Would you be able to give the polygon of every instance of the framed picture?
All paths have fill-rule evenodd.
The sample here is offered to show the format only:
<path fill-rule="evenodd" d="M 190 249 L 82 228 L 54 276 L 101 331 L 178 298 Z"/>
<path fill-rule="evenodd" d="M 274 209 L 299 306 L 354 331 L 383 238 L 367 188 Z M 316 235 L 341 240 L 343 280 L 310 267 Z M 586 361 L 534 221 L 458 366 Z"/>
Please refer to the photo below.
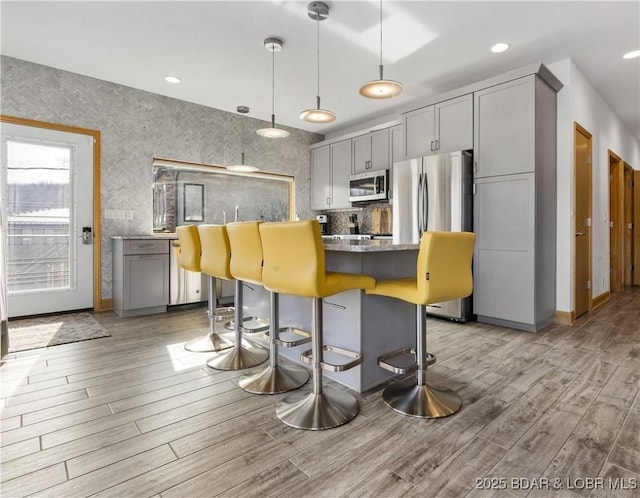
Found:
<path fill-rule="evenodd" d="M 184 186 L 183 204 L 184 210 L 184 221 L 200 222 L 204 221 L 204 185 L 202 184 L 185 183 Z"/>

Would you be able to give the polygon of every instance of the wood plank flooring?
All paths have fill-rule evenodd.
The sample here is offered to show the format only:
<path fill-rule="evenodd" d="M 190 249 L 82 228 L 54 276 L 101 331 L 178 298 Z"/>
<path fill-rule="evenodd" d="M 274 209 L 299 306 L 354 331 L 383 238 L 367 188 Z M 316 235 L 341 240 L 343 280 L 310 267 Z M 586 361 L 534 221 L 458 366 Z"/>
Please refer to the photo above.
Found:
<path fill-rule="evenodd" d="M 186 352 L 183 343 L 206 333 L 206 313 L 203 308 L 123 319 L 110 312 L 94 315 L 112 333 L 111 337 L 8 355 L 1 367 L 0 494 L 4 497 L 39 496 L 64 497 L 348 497 L 439 497 L 640 496 L 640 288 L 629 288 L 572 327 L 553 325 L 536 334 L 476 323 L 457 324 L 435 319 L 428 319 L 429 349 L 439 360 L 429 371 L 430 381 L 456 390 L 463 399 L 463 409 L 454 416 L 433 421 L 401 416 L 384 405 L 379 389 L 358 395 L 361 407 L 359 415 L 344 427 L 318 432 L 295 430 L 282 425 L 275 416 L 275 403 L 283 396 L 253 396 L 236 387 L 241 372 L 219 372 L 205 366 L 209 354 Z"/>

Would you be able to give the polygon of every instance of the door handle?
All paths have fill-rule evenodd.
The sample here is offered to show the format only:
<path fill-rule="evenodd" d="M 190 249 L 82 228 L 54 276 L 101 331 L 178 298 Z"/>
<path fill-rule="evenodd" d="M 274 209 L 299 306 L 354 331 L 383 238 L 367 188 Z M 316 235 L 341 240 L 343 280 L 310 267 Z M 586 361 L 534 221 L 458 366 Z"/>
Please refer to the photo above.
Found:
<path fill-rule="evenodd" d="M 576 231 L 576 236 L 584 236 L 585 234 L 585 233 L 578 231 Z"/>
<path fill-rule="evenodd" d="M 92 228 L 90 227 L 86 227 L 86 226 L 82 228 L 82 242 L 84 245 L 88 245 L 92 244 Z"/>

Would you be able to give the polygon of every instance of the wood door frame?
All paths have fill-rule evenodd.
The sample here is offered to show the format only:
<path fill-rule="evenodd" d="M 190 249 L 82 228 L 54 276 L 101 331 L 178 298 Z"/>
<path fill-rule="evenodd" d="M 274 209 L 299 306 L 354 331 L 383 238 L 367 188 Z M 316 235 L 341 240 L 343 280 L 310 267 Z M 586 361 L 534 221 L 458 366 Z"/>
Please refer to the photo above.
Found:
<path fill-rule="evenodd" d="M 610 177 L 609 186 L 609 204 L 610 236 L 610 288 L 612 292 L 621 292 L 624 288 L 624 231 L 623 227 L 624 219 L 624 177 L 623 162 L 620 156 L 619 156 L 609 149 L 608 151 L 609 173 Z"/>
<path fill-rule="evenodd" d="M 4 115 L 0 115 L 0 122 L 46 129 L 77 134 L 93 136 L 93 231 L 94 235 L 93 252 L 93 307 L 94 311 L 103 311 L 110 308 L 109 303 L 101 300 L 101 206 L 100 187 L 101 183 L 100 179 L 101 165 L 101 136 L 100 131 L 59 124 Z"/>
<path fill-rule="evenodd" d="M 629 285 L 633 285 L 634 275 L 634 232 L 633 228 L 634 214 L 634 172 L 632 167 L 623 160 L 623 177 L 624 187 L 623 208 L 624 212 L 623 227 L 623 252 L 624 256 L 623 269 L 623 282 L 625 286 Z M 631 229 L 627 228 L 630 223 Z"/>
<path fill-rule="evenodd" d="M 633 233 L 633 262 L 634 266 L 633 277 L 633 285 L 640 285 L 640 170 L 634 170 L 634 194 Z"/>
<path fill-rule="evenodd" d="M 578 123 L 574 121 L 574 142 L 573 146 L 574 168 L 574 177 L 573 181 L 574 191 L 574 196 L 573 205 L 574 213 L 577 213 L 577 170 L 578 166 L 577 161 L 577 145 L 575 137 L 576 132 L 582 135 L 587 139 L 588 145 L 588 149 L 587 154 L 590 159 L 587 166 L 588 168 L 588 216 L 592 221 L 593 203 L 592 193 L 593 185 L 592 174 L 593 170 L 592 149 L 592 134 Z M 572 322 L 577 312 L 576 301 L 577 285 L 576 278 L 577 270 L 576 245 L 573 243 L 573 284 L 574 288 L 573 297 L 573 305 Z M 588 239 L 588 280 L 593 283 L 592 275 L 592 222 L 586 235 Z M 593 284 L 589 296 L 587 313 L 593 309 Z M 577 232 L 575 216 L 572 237 Z"/>

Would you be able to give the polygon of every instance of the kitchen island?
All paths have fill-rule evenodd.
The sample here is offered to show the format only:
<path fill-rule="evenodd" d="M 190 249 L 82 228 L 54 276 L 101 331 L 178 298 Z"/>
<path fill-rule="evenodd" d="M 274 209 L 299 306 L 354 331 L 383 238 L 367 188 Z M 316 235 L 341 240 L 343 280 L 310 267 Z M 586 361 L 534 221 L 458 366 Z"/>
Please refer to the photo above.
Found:
<path fill-rule="evenodd" d="M 359 392 L 368 390 L 390 378 L 392 374 L 376 365 L 378 356 L 400 348 L 409 347 L 415 345 L 415 306 L 403 301 L 382 296 L 368 295 L 359 290 L 350 290 L 323 299 L 324 344 L 343 348 L 362 354 L 362 364 L 345 372 L 323 372 L 326 377 Z M 388 240 L 349 241 L 345 240 L 325 240 L 326 271 L 367 274 L 379 280 L 411 276 L 415 275 L 418 244 L 393 244 Z M 280 327 L 292 326 L 310 331 L 312 299 L 280 294 Z M 263 288 L 252 284 L 245 286 L 244 297 L 245 314 L 269 318 L 269 293 Z M 279 348 L 280 354 L 301 365 L 300 352 L 310 348 L 308 344 L 293 348 Z M 332 363 L 339 363 L 347 360 L 327 351 L 324 359 Z"/>

